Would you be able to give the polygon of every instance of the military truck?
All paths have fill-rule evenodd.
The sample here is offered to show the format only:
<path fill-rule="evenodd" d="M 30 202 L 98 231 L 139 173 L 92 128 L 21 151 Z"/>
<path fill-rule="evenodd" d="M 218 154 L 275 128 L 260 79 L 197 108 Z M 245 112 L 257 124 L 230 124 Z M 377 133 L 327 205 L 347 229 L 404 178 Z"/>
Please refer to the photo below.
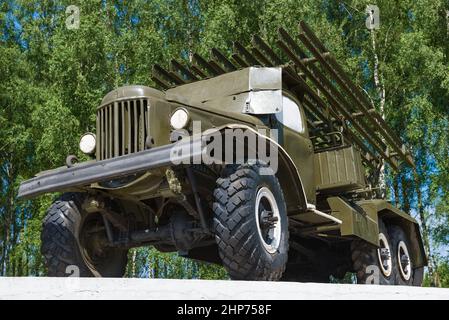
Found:
<path fill-rule="evenodd" d="M 136 85 L 117 88 L 106 95 L 97 109 L 96 132 L 83 135 L 80 141 L 80 150 L 91 157 L 91 161 L 77 162 L 76 156 L 68 155 L 65 167 L 43 172 L 20 185 L 19 197 L 30 198 L 44 193 L 57 192 L 63 193 L 50 207 L 43 222 L 42 250 L 50 276 L 67 276 L 76 267 L 81 276 L 122 277 L 125 271 L 128 250 L 133 247 L 152 246 L 163 252 L 177 252 L 184 257 L 223 265 L 231 279 L 305 281 L 328 282 L 331 276 L 342 279 L 348 272 L 355 273 L 359 283 L 421 285 L 425 266 L 427 262 L 418 224 L 409 214 L 398 209 L 386 200 L 382 186 L 382 174 L 386 164 L 391 171 L 414 165 L 410 152 L 376 110 L 361 88 L 356 85 L 306 23 L 300 22 L 297 41 L 281 27 L 275 47 L 270 47 L 260 36 L 254 36 L 250 48 L 236 41 L 231 56 L 212 48 L 210 60 L 196 53 L 188 65 L 172 59 L 168 69 L 155 64 L 152 78 L 159 89 Z"/>

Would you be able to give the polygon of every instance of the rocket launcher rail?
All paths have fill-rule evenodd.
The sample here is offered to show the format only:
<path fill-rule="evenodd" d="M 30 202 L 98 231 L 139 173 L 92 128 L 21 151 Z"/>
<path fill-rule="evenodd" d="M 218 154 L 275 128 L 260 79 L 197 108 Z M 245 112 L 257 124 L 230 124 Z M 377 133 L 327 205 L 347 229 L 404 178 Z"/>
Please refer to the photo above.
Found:
<path fill-rule="evenodd" d="M 397 135 L 387 124 L 362 91 L 349 77 L 326 47 L 316 36 L 305 22 L 301 21 L 299 25 L 298 43 L 281 27 L 278 33 L 277 48 L 273 49 L 263 39 L 256 35 L 252 39 L 252 46 L 248 48 L 238 42 L 234 42 L 234 51 L 229 58 L 218 49 L 211 49 L 211 60 L 194 53 L 191 65 L 184 65 L 176 60 L 171 60 L 169 71 L 158 65 L 153 66 L 153 79 L 163 90 L 191 82 L 203 80 L 250 66 L 282 67 L 283 86 L 298 95 L 306 112 L 311 135 L 316 151 L 337 148 L 344 144 L 352 144 L 361 152 L 363 163 L 373 169 L 379 169 L 384 160 L 397 172 L 401 162 L 414 168 L 414 163 L 410 153 Z M 289 60 L 281 58 L 285 55 Z"/>

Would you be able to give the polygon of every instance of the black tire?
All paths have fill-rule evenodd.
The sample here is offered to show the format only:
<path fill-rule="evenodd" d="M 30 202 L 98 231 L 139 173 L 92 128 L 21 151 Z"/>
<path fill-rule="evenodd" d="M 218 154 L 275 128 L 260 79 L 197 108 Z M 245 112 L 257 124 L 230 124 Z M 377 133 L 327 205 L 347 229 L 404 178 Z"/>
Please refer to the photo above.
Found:
<path fill-rule="evenodd" d="M 392 225 L 389 229 L 391 239 L 393 255 L 393 265 L 396 271 L 396 279 L 395 284 L 399 285 L 416 286 L 421 286 L 423 278 L 423 271 L 424 271 L 422 267 L 414 268 L 411 261 L 413 252 L 410 242 L 409 238 L 402 228 L 396 225 Z M 403 258 L 409 261 L 409 269 L 404 266 L 408 263 L 405 260 L 401 266 L 400 256 L 399 258 L 400 253 Z M 403 247 L 401 246 L 406 246 L 409 255 L 408 259 L 404 256 Z M 410 270 L 408 272 L 405 270 Z"/>
<path fill-rule="evenodd" d="M 359 240 L 354 240 L 351 246 L 351 254 L 353 265 L 353 269 L 356 274 L 357 279 L 357 283 L 362 284 L 394 285 L 396 276 L 392 259 L 389 268 L 390 273 L 385 274 L 378 258 L 378 248 L 365 241 Z M 391 247 L 391 240 L 387 228 L 381 219 L 379 219 L 379 234 L 384 236 L 387 241 L 390 248 L 390 257 L 392 256 Z"/>
<path fill-rule="evenodd" d="M 414 273 L 413 286 L 417 286 L 421 287 L 423 283 L 424 277 L 424 267 L 419 267 L 414 269 Z"/>
<path fill-rule="evenodd" d="M 96 257 L 93 261 L 88 255 L 89 238 L 87 238 L 86 228 L 93 223 L 103 225 L 100 214 L 92 213 L 87 214 L 82 208 L 82 204 L 85 199 L 86 195 L 81 193 L 66 193 L 59 199 L 54 202 L 48 210 L 43 222 L 43 227 L 41 235 L 41 252 L 43 255 L 49 276 L 61 277 L 78 275 L 82 277 L 102 276 L 103 277 L 122 277 L 125 271 L 127 260 L 127 250 L 111 248 L 104 249 L 101 257 Z M 106 237 L 105 232 L 96 236 Z"/>
<path fill-rule="evenodd" d="M 259 171 L 262 166 L 258 164 L 252 165 L 244 164 L 228 172 L 227 176 L 217 179 L 217 186 L 214 192 L 214 201 L 213 208 L 214 214 L 213 225 L 220 258 L 230 277 L 237 280 L 268 280 L 275 281 L 280 279 L 285 269 L 288 258 L 288 223 L 286 207 L 281 187 L 275 175 L 260 175 Z M 260 229 L 261 235 L 259 235 L 258 215 L 255 214 L 256 204 L 256 197 L 260 190 L 267 190 L 271 192 L 270 200 L 274 198 L 278 209 L 272 211 L 279 213 L 278 223 L 281 227 L 272 229 L 279 235 L 276 241 L 279 245 L 266 250 L 268 243 L 263 240 L 262 231 L 264 235 L 267 229 L 266 224 Z M 265 199 L 259 201 L 263 216 L 268 212 L 261 204 Z M 271 228 L 268 227 L 268 239 Z"/>

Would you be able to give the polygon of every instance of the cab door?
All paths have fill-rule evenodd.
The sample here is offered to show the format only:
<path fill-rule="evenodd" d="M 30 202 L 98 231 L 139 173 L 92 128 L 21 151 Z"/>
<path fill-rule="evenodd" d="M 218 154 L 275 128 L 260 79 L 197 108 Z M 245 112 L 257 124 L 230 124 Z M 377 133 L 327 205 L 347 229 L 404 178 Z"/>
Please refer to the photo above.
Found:
<path fill-rule="evenodd" d="M 278 140 L 280 144 L 289 154 L 296 166 L 301 177 L 306 196 L 309 203 L 315 203 L 316 195 L 314 179 L 314 153 L 313 146 L 308 134 L 307 123 L 303 109 L 298 101 L 294 97 L 289 94 L 284 92 L 283 97 L 283 108 L 281 112 L 275 114 L 277 125 L 274 127 L 278 129 Z"/>

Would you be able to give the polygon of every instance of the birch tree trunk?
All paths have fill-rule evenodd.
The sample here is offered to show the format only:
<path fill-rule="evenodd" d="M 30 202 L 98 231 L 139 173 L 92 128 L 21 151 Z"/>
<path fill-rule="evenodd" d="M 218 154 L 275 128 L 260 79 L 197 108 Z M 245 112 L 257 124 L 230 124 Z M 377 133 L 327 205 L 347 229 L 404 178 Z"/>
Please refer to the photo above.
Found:
<path fill-rule="evenodd" d="M 131 276 L 134 278 L 136 275 L 136 261 L 137 249 L 134 249 L 132 255 L 132 260 L 131 271 L 132 269 L 131 274 L 132 272 Z"/>
<path fill-rule="evenodd" d="M 393 178 L 393 188 L 395 200 L 395 204 L 398 208 L 400 207 L 399 194 L 399 185 L 398 178 L 399 180 L 399 175 L 394 175 Z"/>
<path fill-rule="evenodd" d="M 380 76 L 379 67 L 379 58 L 377 52 L 375 29 L 370 29 L 371 37 L 371 42 L 374 61 L 374 68 L 373 72 L 374 84 L 380 100 L 379 105 L 379 110 L 381 115 L 384 120 L 385 118 L 385 112 L 384 108 L 385 104 L 385 86 Z M 381 191 L 382 197 L 386 197 L 386 182 L 385 167 L 385 163 L 386 162 L 382 161 L 382 165 L 379 169 L 378 179 L 379 187 Z M 385 142 L 383 137 L 381 142 Z"/>
<path fill-rule="evenodd" d="M 191 4 L 189 0 L 184 0 L 183 3 L 183 8 L 187 23 L 186 27 L 187 35 L 188 53 L 188 57 L 189 63 L 192 63 L 193 61 L 195 38 L 195 32 L 194 13 L 193 14 L 192 9 L 190 6 Z"/>

